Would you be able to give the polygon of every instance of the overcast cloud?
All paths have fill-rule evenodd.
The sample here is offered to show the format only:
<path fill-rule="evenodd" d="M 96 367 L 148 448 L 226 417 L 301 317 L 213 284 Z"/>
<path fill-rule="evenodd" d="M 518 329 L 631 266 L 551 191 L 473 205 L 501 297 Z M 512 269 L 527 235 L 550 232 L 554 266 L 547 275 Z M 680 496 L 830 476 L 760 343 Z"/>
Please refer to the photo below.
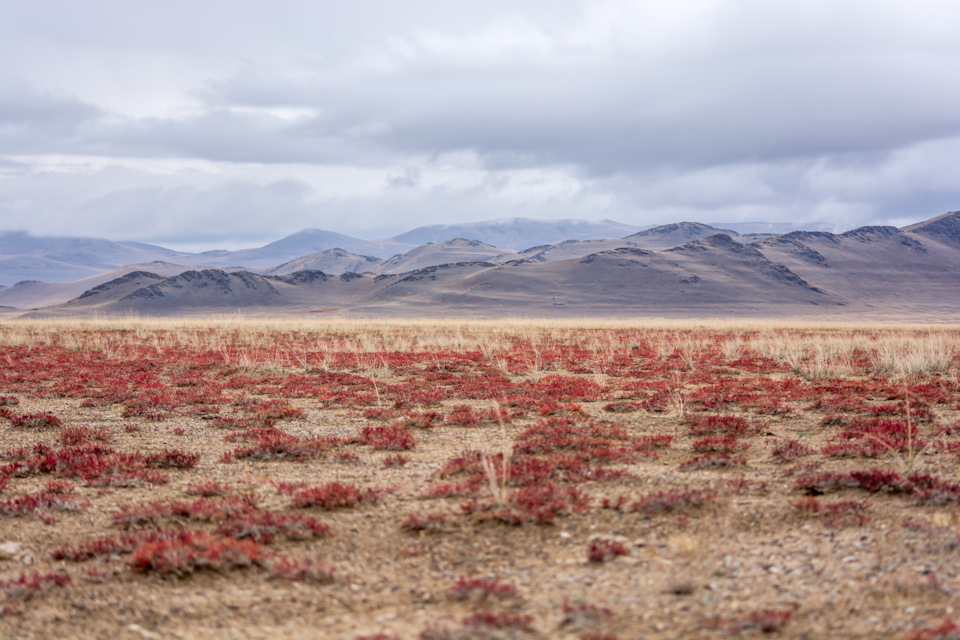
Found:
<path fill-rule="evenodd" d="M 847 228 L 864 224 L 905 224 L 960 208 L 960 81 L 960 5 L 951 1 L 752 1 L 540 2 L 248 1 L 0 0 L 0 229 L 138 240 L 177 246 L 232 247 L 261 244 L 309 226 L 374 238 L 425 224 L 511 217 L 613 219 L 639 226 L 687 219 L 708 222 L 767 221 Z"/>

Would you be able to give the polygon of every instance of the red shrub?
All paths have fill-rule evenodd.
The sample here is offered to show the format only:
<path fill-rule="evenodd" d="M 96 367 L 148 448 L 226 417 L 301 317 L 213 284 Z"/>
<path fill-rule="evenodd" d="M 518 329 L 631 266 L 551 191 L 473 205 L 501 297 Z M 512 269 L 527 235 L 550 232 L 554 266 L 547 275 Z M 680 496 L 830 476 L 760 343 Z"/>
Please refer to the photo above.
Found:
<path fill-rule="evenodd" d="M 746 459 L 739 456 L 732 456 L 724 454 L 705 454 L 683 462 L 680 466 L 681 470 L 688 471 L 712 468 L 726 468 L 744 466 L 746 463 Z"/>
<path fill-rule="evenodd" d="M 53 551 L 50 555 L 57 560 L 66 560 L 76 562 L 83 562 L 97 557 L 128 554 L 141 545 L 148 541 L 153 541 L 158 538 L 160 534 L 146 534 L 148 537 L 152 535 L 153 540 L 146 539 L 141 535 L 130 535 L 117 538 L 107 537 L 98 538 L 78 545 L 66 544 Z"/>
<path fill-rule="evenodd" d="M 269 511 L 252 511 L 252 512 L 225 520 L 216 528 L 216 533 L 236 539 L 250 539 L 259 544 L 268 544 L 277 536 L 290 540 L 300 540 L 325 537 L 332 532 L 329 526 L 311 517 L 298 514 L 287 514 Z"/>
<path fill-rule="evenodd" d="M 903 639 L 905 640 L 956 640 L 960 639 L 960 625 L 958 625 L 950 619 L 944 619 L 942 623 L 936 627 L 932 628 L 926 628 L 915 631 Z"/>
<path fill-rule="evenodd" d="M 184 531 L 173 537 L 144 544 L 134 550 L 131 561 L 131 569 L 138 573 L 156 573 L 163 576 L 184 577 L 196 571 L 207 570 L 225 571 L 230 569 L 248 567 L 262 562 L 262 547 L 249 540 L 239 541 L 229 537 L 220 537 L 201 532 Z"/>
<path fill-rule="evenodd" d="M 354 507 L 362 502 L 373 502 L 377 500 L 379 492 L 372 489 L 363 490 L 356 486 L 337 482 L 332 482 L 321 486 L 299 490 L 293 495 L 292 506 L 296 508 L 318 507 L 324 510 L 331 510 Z"/>
<path fill-rule="evenodd" d="M 413 532 L 417 532 L 424 531 L 432 533 L 438 533 L 446 530 L 447 526 L 450 522 L 450 518 L 448 514 L 442 512 L 430 513 L 423 513 L 417 512 L 409 515 L 401 525 L 402 529 Z"/>
<path fill-rule="evenodd" d="M 621 541 L 609 539 L 600 539 L 590 543 L 588 549 L 588 561 L 595 563 L 603 563 L 614 559 L 618 556 L 626 556 L 630 555 L 630 549 Z"/>
<path fill-rule="evenodd" d="M 752 613 L 748 616 L 735 618 L 715 618 L 714 625 L 719 628 L 723 628 L 732 633 L 739 634 L 752 631 L 758 631 L 764 634 L 778 633 L 783 629 L 792 617 L 792 611 L 765 610 Z"/>
<path fill-rule="evenodd" d="M 214 497 L 224 495 L 227 491 L 227 486 L 221 482 L 213 481 L 207 482 L 200 482 L 192 484 L 186 488 L 185 493 L 188 495 L 192 495 L 204 497 Z"/>
<path fill-rule="evenodd" d="M 728 454 L 746 450 L 751 446 L 747 443 L 730 436 L 707 436 L 694 441 L 691 445 L 692 450 L 699 453 L 724 453 Z"/>
<path fill-rule="evenodd" d="M 62 426 L 62 421 L 57 417 L 48 413 L 34 413 L 30 414 L 14 415 L 11 419 L 12 426 L 17 427 L 38 428 Z"/>
<path fill-rule="evenodd" d="M 394 454 L 384 459 L 383 463 L 384 467 L 401 467 L 407 464 L 410 460 L 410 458 L 402 454 Z"/>
<path fill-rule="evenodd" d="M 22 574 L 16 578 L 8 581 L 0 582 L 0 590 L 12 601 L 26 601 L 38 593 L 46 590 L 54 586 L 65 586 L 71 582 L 70 576 L 59 573 L 49 573 L 43 574 L 36 572 Z"/>
<path fill-rule="evenodd" d="M 409 430 L 396 424 L 382 427 L 369 427 L 363 428 L 360 435 L 354 441 L 360 444 L 368 445 L 379 450 L 391 450 L 396 451 L 413 449 L 417 440 Z"/>
<path fill-rule="evenodd" d="M 313 558 L 306 558 L 299 560 L 292 560 L 283 556 L 279 556 L 270 563 L 271 578 L 320 584 L 329 584 L 334 582 L 335 567 L 327 563 L 319 557 Z"/>
<path fill-rule="evenodd" d="M 669 490 L 649 493 L 641 496 L 637 499 L 632 501 L 626 496 L 621 495 L 615 500 L 604 499 L 601 504 L 602 508 L 614 509 L 625 512 L 636 512 L 649 514 L 661 512 L 671 512 L 676 510 L 692 508 L 699 508 L 715 500 L 715 494 L 698 490 L 679 491 Z"/>
<path fill-rule="evenodd" d="M 200 457 L 200 454 L 189 453 L 178 450 L 164 449 L 161 453 L 151 454 L 144 457 L 144 463 L 147 467 L 156 468 L 168 468 L 189 469 L 195 466 Z"/>
<path fill-rule="evenodd" d="M 691 435 L 698 436 L 714 435 L 736 437 L 750 436 L 758 432 L 759 428 L 740 416 L 722 414 L 718 415 L 711 415 L 704 418 L 700 417 L 692 418 L 689 427 Z"/>
<path fill-rule="evenodd" d="M 469 600 L 473 602 L 506 599 L 517 596 L 517 589 L 512 585 L 503 582 L 497 578 L 490 579 L 484 578 L 468 578 L 461 575 L 450 589 L 449 595 L 452 600 L 460 601 Z"/>
<path fill-rule="evenodd" d="M 552 523 L 558 516 L 589 509 L 590 496 L 574 487 L 557 486 L 551 483 L 538 486 L 525 486 L 511 492 L 506 503 L 501 505 L 489 501 L 485 502 L 471 501 L 460 506 L 464 513 L 473 515 L 478 520 L 483 521 L 488 520 L 517 525 L 529 522 L 540 524 Z"/>
<path fill-rule="evenodd" d="M 85 427 L 68 427 L 61 431 L 57 439 L 60 444 L 67 446 L 73 446 L 87 444 L 93 441 L 105 443 L 111 442 L 109 434 L 105 428 L 101 428 L 93 429 Z"/>
<path fill-rule="evenodd" d="M 61 511 L 79 511 L 86 505 L 85 501 L 75 497 L 64 495 L 60 492 L 42 492 L 37 494 L 28 494 L 5 501 L 0 502 L 0 515 L 16 517 L 31 514 L 42 516 L 44 511 L 49 509 Z"/>

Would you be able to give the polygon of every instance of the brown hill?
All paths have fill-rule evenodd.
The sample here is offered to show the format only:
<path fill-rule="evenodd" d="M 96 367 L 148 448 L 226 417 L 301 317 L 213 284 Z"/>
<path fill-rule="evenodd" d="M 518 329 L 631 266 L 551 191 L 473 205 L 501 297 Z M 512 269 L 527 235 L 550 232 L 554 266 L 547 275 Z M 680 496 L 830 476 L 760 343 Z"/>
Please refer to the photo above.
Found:
<path fill-rule="evenodd" d="M 404 254 L 395 256 L 383 262 L 374 269 L 377 273 L 386 274 L 399 274 L 437 265 L 484 261 L 501 262 L 517 258 L 517 255 L 479 241 L 459 238 L 436 244 L 429 243 L 416 248 Z"/>
<path fill-rule="evenodd" d="M 952 211 L 926 221 L 905 227 L 901 230 L 906 232 L 950 246 L 960 248 L 960 211 Z"/>
<path fill-rule="evenodd" d="M 295 259 L 273 268 L 262 271 L 263 275 L 284 275 L 306 270 L 312 270 L 321 271 L 327 274 L 340 274 L 350 272 L 359 272 L 372 271 L 384 261 L 378 258 L 358 255 L 339 248 L 334 248 L 325 251 L 314 253 Z"/>
<path fill-rule="evenodd" d="M 905 312 L 921 309 L 947 311 L 960 305 L 960 252 L 928 238 L 921 233 L 901 230 L 891 227 L 864 227 L 841 234 L 794 232 L 752 244 L 773 262 L 784 265 L 800 276 L 828 292 L 842 297 L 850 304 L 859 303 L 869 309 L 882 307 Z"/>
<path fill-rule="evenodd" d="M 22 281 L 12 286 L 0 289 L 0 305 L 23 309 L 35 309 L 64 303 L 101 284 L 114 280 L 132 272 L 141 271 L 163 276 L 175 275 L 191 269 L 191 267 L 158 261 L 156 262 L 127 265 L 95 276 L 69 282 Z"/>
<path fill-rule="evenodd" d="M 632 315 L 835 315 L 840 312 L 869 316 L 920 316 L 955 319 L 960 309 L 960 251 L 943 240 L 940 226 L 919 226 L 912 231 L 886 227 L 865 227 L 844 233 L 794 232 L 748 244 L 720 233 L 658 251 L 622 246 L 564 260 L 457 261 L 383 275 L 348 273 L 337 276 L 310 269 L 284 275 L 258 275 L 247 272 L 229 273 L 219 270 L 189 271 L 169 278 L 137 272 L 95 288 L 69 303 L 43 310 L 44 314 L 115 312 L 169 315 L 231 310 L 259 313 L 322 311 L 366 315 L 452 315 L 496 316 L 503 314 L 537 316 Z M 425 246 L 422 253 L 407 256 L 410 265 L 434 255 L 492 254 L 496 248 L 476 242 L 460 241 Z"/>

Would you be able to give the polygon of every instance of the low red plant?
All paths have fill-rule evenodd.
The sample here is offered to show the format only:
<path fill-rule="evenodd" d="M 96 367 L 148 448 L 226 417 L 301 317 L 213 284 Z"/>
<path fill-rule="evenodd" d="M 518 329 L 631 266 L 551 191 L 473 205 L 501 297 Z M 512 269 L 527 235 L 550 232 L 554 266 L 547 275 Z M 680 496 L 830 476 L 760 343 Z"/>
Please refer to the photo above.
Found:
<path fill-rule="evenodd" d="M 321 486 L 299 490 L 293 495 L 292 506 L 296 508 L 318 507 L 324 510 L 333 510 L 345 508 L 351 508 L 363 502 L 375 502 L 378 498 L 379 492 L 372 489 L 362 489 L 354 485 L 337 482 L 331 482 Z"/>
<path fill-rule="evenodd" d="M 740 456 L 733 456 L 721 453 L 714 453 L 712 454 L 705 454 L 686 461 L 680 464 L 680 469 L 686 471 L 705 469 L 740 467 L 746 465 L 746 459 Z"/>
<path fill-rule="evenodd" d="M 15 427 L 37 428 L 56 427 L 62 426 L 62 421 L 55 415 L 48 413 L 39 412 L 30 414 L 14 415 L 11 418 L 11 424 Z"/>
<path fill-rule="evenodd" d="M 243 568 L 262 563 L 263 555 L 262 547 L 251 540 L 238 540 L 228 537 L 221 537 L 198 531 L 183 531 L 173 537 L 143 544 L 134 550 L 130 563 L 131 569 L 137 573 L 154 573 L 164 576 L 185 577 L 197 571 L 206 570 L 224 571 L 239 568 Z"/>
<path fill-rule="evenodd" d="M 626 556 L 630 555 L 630 550 L 628 546 L 621 541 L 610 539 L 601 539 L 593 541 L 589 544 L 587 552 L 588 561 L 594 563 L 604 563 L 614 559 L 619 556 Z"/>
<path fill-rule="evenodd" d="M 270 562 L 269 568 L 271 578 L 319 584 L 329 584 L 334 582 L 335 567 L 329 564 L 319 557 L 296 560 L 290 559 L 284 556 L 278 556 Z"/>
<path fill-rule="evenodd" d="M 449 596 L 452 600 L 461 601 L 484 602 L 492 600 L 499 600 L 513 598 L 518 595 L 516 587 L 502 581 L 498 578 L 470 578 L 462 576 L 450 587 Z"/>
<path fill-rule="evenodd" d="M 413 449 L 417 440 L 409 430 L 396 424 L 382 427 L 364 427 L 359 436 L 353 440 L 357 443 L 370 446 L 375 449 L 397 451 Z"/>
<path fill-rule="evenodd" d="M 38 593 L 55 586 L 65 586 L 71 582 L 71 578 L 67 575 L 60 573 L 44 573 L 34 572 L 32 573 L 24 573 L 11 580 L 0 582 L 0 592 L 4 593 L 9 601 L 23 601 L 28 600 Z"/>
<path fill-rule="evenodd" d="M 277 512 L 256 510 L 234 517 L 228 518 L 217 527 L 216 533 L 237 539 L 249 539 L 259 544 L 268 544 L 278 536 L 288 540 L 301 540 L 326 537 L 331 534 L 331 527 L 311 517 L 298 514 L 286 514 Z"/>

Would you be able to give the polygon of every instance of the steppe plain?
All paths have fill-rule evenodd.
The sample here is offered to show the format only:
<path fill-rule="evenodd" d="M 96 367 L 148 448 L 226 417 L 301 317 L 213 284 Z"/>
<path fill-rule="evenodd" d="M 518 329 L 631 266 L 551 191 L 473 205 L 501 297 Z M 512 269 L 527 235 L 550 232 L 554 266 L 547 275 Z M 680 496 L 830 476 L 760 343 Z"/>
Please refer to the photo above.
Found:
<path fill-rule="evenodd" d="M 2 637 L 195 638 L 720 638 L 729 637 L 946 639 L 958 637 L 960 528 L 960 326 L 791 322 L 787 321 L 347 320 L 312 317 L 255 321 L 235 316 L 182 319 L 3 319 L 0 326 L 0 584 Z"/>

